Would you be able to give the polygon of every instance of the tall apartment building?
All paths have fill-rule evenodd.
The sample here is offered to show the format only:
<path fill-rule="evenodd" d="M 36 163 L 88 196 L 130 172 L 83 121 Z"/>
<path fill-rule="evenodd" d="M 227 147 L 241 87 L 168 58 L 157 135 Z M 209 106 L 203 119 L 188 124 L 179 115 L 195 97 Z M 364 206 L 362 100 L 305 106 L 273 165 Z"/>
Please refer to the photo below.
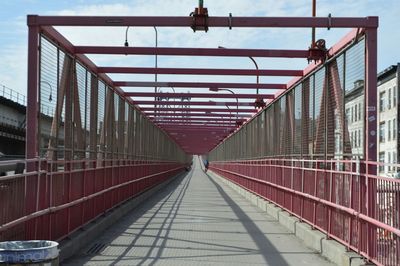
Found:
<path fill-rule="evenodd" d="M 399 157 L 400 142 L 399 139 L 398 123 L 400 114 L 399 110 L 400 108 L 399 98 L 400 80 L 400 62 L 399 64 L 391 66 L 378 74 L 378 128 L 379 135 L 378 142 L 378 158 L 379 162 L 390 164 L 395 164 L 400 162 Z M 379 171 L 380 175 L 390 177 L 399 177 L 397 173 L 400 170 L 391 165 L 380 166 Z"/>

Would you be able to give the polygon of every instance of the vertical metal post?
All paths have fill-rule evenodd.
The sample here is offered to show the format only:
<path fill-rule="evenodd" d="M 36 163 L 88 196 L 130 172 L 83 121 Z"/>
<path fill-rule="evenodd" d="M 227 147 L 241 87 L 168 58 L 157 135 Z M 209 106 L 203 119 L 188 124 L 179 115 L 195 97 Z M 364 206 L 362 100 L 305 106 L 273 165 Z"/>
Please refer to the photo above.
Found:
<path fill-rule="evenodd" d="M 93 166 L 96 162 L 98 149 L 97 146 L 98 145 L 97 140 L 98 113 L 98 104 L 99 106 L 98 97 L 98 89 L 99 89 L 97 77 L 95 75 L 91 74 L 90 75 L 91 80 L 90 83 L 90 116 L 89 149 L 90 149 L 89 158 L 91 160 L 93 160 Z"/>
<path fill-rule="evenodd" d="M 27 110 L 26 137 L 26 159 L 35 159 L 38 155 L 38 91 L 39 49 L 39 26 L 35 25 L 36 19 L 37 16 L 28 16 L 28 24 L 29 28 L 28 39 L 28 75 L 27 94 L 28 98 L 27 103 Z M 32 164 L 28 164 L 27 169 L 29 171 L 36 170 L 31 168 Z"/>
<path fill-rule="evenodd" d="M 366 161 L 376 161 L 377 157 L 377 131 L 376 133 L 377 125 L 377 29 L 366 29 L 366 68 L 365 95 L 366 107 L 365 111 L 366 115 L 365 119 L 366 127 L 365 144 L 364 142 L 365 150 Z"/>
<path fill-rule="evenodd" d="M 155 58 L 155 71 L 156 69 L 155 78 L 155 84 L 157 83 L 158 79 L 158 55 L 156 51 Z M 155 31 L 155 47 L 158 48 L 158 32 L 156 27 L 153 27 Z M 155 93 L 159 92 L 158 91 L 158 89 L 156 85 L 155 87 Z M 157 106 L 155 103 L 154 108 L 158 107 Z M 154 101 L 156 101 L 157 96 L 156 98 L 155 96 Z"/>
<path fill-rule="evenodd" d="M 26 118 L 27 116 L 26 135 L 26 159 L 35 159 L 39 156 L 38 135 L 38 84 L 39 62 L 39 27 L 36 23 L 36 16 L 28 16 L 28 21 L 27 21 L 29 29 L 28 38 L 28 79 L 27 90 L 28 96 Z M 24 206 L 25 215 L 35 212 L 36 209 L 37 195 L 39 175 L 32 175 L 25 177 L 25 189 L 26 193 L 25 198 L 25 208 Z M 25 239 L 34 239 L 36 232 L 36 225 L 37 219 L 25 223 Z M 39 170 L 39 162 L 31 161 L 26 164 L 27 172 L 34 172 Z"/>
<path fill-rule="evenodd" d="M 366 31 L 366 58 L 365 62 L 366 66 L 365 71 L 365 101 L 366 105 L 365 112 L 365 120 L 366 128 L 364 148 L 365 150 L 365 157 L 367 164 L 366 169 L 366 185 L 367 192 L 366 197 L 367 215 L 370 217 L 375 218 L 375 208 L 377 188 L 376 189 L 376 181 L 368 176 L 377 174 L 377 166 L 369 163 L 377 161 L 377 83 L 377 28 L 368 28 Z M 375 248 L 376 238 L 376 233 L 373 227 L 369 225 L 367 228 L 367 254 L 373 258 L 376 254 Z M 377 18 L 369 18 L 372 19 L 379 19 Z"/>
<path fill-rule="evenodd" d="M 316 0 L 312 0 L 312 16 L 315 17 L 316 17 Z M 315 33 L 316 31 L 314 26 L 312 29 L 312 38 L 311 47 L 312 49 L 315 45 Z"/>

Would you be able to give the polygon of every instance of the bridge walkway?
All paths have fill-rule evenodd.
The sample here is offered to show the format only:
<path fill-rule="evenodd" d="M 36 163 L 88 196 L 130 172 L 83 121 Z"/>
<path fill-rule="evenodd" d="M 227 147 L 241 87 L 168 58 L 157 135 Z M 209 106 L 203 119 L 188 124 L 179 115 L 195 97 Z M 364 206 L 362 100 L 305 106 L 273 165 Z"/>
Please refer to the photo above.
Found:
<path fill-rule="evenodd" d="M 175 180 L 150 199 L 110 228 L 100 237 L 85 248 L 81 252 L 65 262 L 64 265 L 320 265 L 333 265 L 323 258 L 303 245 L 301 241 L 283 227 L 275 220 L 253 205 L 226 185 L 204 173 L 198 160 L 194 159 L 194 168 L 186 175 Z"/>

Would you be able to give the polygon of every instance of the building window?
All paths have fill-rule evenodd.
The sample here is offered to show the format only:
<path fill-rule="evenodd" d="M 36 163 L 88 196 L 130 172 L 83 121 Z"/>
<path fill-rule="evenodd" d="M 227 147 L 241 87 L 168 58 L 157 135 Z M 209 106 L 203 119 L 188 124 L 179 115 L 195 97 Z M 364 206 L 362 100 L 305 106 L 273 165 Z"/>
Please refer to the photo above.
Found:
<path fill-rule="evenodd" d="M 356 147 L 358 147 L 357 144 L 358 140 L 357 142 L 357 131 L 354 131 L 354 147 L 358 148 Z"/>
<path fill-rule="evenodd" d="M 354 147 L 353 138 L 353 132 L 350 132 L 350 142 L 352 147 Z"/>
<path fill-rule="evenodd" d="M 361 103 L 358 104 L 358 110 L 359 112 L 358 117 L 359 115 L 359 120 L 363 119 L 362 118 L 361 113 L 362 115 L 361 107 Z"/>
<path fill-rule="evenodd" d="M 354 132 L 351 132 L 350 137 L 351 147 L 355 148 L 354 147 Z"/>
<path fill-rule="evenodd" d="M 391 139 L 391 131 L 392 133 L 391 128 L 391 120 L 389 120 L 388 123 L 388 141 L 392 140 Z"/>
<path fill-rule="evenodd" d="M 357 131 L 354 131 L 354 147 L 357 148 Z"/>
<path fill-rule="evenodd" d="M 353 107 L 355 108 L 354 111 L 355 121 L 358 121 L 358 105 L 357 104 Z"/>
<path fill-rule="evenodd" d="M 397 156 L 396 152 L 393 152 L 393 163 L 396 164 L 397 164 L 397 157 L 395 156 Z"/>
<path fill-rule="evenodd" d="M 391 109 L 392 97 L 392 90 L 393 89 L 389 88 L 388 93 L 388 109 Z"/>
<path fill-rule="evenodd" d="M 350 121 L 350 110 L 348 107 L 345 112 L 346 112 L 346 115 L 347 121 Z"/>
<path fill-rule="evenodd" d="M 385 92 L 381 92 L 380 95 L 380 99 L 379 97 L 380 101 L 380 110 L 381 112 L 384 111 L 385 107 Z"/>
<path fill-rule="evenodd" d="M 396 103 L 397 105 L 397 87 L 395 87 L 397 86 L 393 87 L 393 105 L 396 109 L 397 108 Z"/>
<path fill-rule="evenodd" d="M 353 111 L 353 106 L 351 108 L 350 117 L 351 119 L 349 120 L 353 123 L 354 122 Z"/>
<path fill-rule="evenodd" d="M 385 154 L 384 152 L 380 152 L 379 155 L 379 163 L 384 163 L 385 158 Z M 383 172 L 384 170 L 384 165 L 379 165 L 379 172 Z"/>
<path fill-rule="evenodd" d="M 392 128 L 392 136 L 393 140 L 396 140 L 397 138 L 397 124 L 396 119 L 393 119 Z"/>
<path fill-rule="evenodd" d="M 358 147 L 361 147 L 361 130 L 358 130 Z"/>
<path fill-rule="evenodd" d="M 390 165 L 391 161 L 391 153 L 389 152 L 387 153 L 388 157 L 388 162 Z M 388 166 L 388 170 L 390 173 L 391 169 L 391 167 L 389 164 Z"/>
<path fill-rule="evenodd" d="M 385 142 L 385 122 L 381 122 L 379 128 L 379 140 L 381 143 Z"/>

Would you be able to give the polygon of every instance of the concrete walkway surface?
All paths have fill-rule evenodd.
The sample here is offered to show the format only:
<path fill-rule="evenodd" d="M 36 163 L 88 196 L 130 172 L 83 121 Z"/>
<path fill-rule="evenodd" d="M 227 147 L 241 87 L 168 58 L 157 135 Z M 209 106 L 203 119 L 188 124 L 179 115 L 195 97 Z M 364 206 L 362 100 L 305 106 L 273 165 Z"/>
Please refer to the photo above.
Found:
<path fill-rule="evenodd" d="M 333 265 L 313 251 L 304 246 L 301 241 L 288 231 L 275 220 L 264 213 L 226 185 L 204 173 L 201 167 L 199 159 L 195 156 L 193 168 L 188 174 L 175 180 L 106 231 L 96 240 L 62 265 L 320 265 Z"/>

